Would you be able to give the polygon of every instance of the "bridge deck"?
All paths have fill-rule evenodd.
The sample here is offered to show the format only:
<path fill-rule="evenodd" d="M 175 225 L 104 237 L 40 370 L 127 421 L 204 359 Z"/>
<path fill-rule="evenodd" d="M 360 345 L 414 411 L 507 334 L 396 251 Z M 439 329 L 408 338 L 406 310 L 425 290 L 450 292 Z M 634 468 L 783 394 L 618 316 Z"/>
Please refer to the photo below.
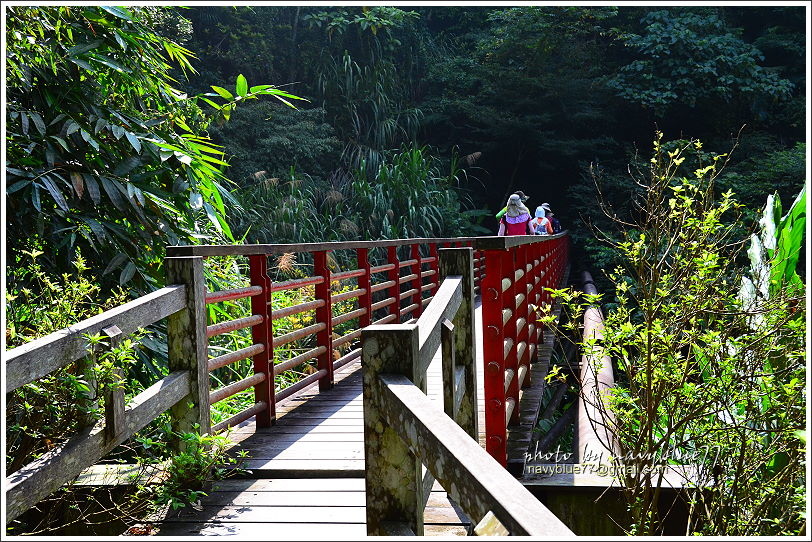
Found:
<path fill-rule="evenodd" d="M 335 536 L 362 536 L 366 534 L 365 516 L 363 418 L 360 362 L 354 362 L 342 368 L 336 375 L 336 385 L 330 391 L 320 392 L 317 386 L 306 389 L 277 406 L 278 421 L 273 427 L 257 429 L 254 422 L 246 422 L 233 429 L 230 437 L 250 454 L 243 467 L 251 471 L 248 478 L 233 478 L 217 483 L 199 511 L 189 510 L 166 520 L 161 524 L 160 534 L 177 536 L 231 534 L 251 537 L 268 536 L 279 538 Z M 521 404 L 521 424 L 510 428 L 509 462 L 515 466 L 523 460 L 538 411 L 541 393 L 552 344 L 548 333 L 547 342 L 539 345 L 540 356 L 531 371 L 531 386 L 525 389 Z M 430 535 L 463 535 L 471 530 L 471 522 L 449 498 L 439 484 L 435 483 L 425 514 L 425 534 Z M 484 406 L 481 308 L 478 303 L 475 310 L 478 329 L 477 355 L 480 443 L 484 443 Z M 428 394 L 442 410 L 441 361 L 438 352 L 428 370 Z"/>

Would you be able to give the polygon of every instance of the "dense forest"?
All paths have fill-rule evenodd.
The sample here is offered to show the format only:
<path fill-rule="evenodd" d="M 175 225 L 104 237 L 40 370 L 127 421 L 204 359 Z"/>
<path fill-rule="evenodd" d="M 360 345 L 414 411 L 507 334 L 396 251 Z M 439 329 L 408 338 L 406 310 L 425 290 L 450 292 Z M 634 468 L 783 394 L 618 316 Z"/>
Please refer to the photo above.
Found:
<path fill-rule="evenodd" d="M 739 142 L 718 184 L 733 189 L 754 216 L 767 194 L 776 191 L 789 203 L 803 185 L 805 146 L 804 10 L 799 7 L 415 7 L 253 7 L 145 10 L 138 32 L 156 32 L 145 43 L 159 49 L 137 60 L 129 55 L 127 37 L 136 23 L 108 14 L 98 25 L 125 25 L 126 32 L 93 35 L 93 18 L 76 10 L 65 10 L 63 25 L 89 17 L 88 24 L 68 40 L 52 22 L 11 14 L 9 27 L 8 188 L 8 231 L 35 232 L 50 270 L 67 269 L 78 248 L 105 284 L 161 282 L 157 258 L 163 245 L 211 239 L 277 242 L 495 233 L 494 216 L 512 190 L 524 189 L 532 207 L 548 201 L 582 246 L 593 247 L 582 220 L 600 220 L 593 201 L 593 174 L 598 174 L 608 196 L 622 202 L 630 185 L 626 167 L 636 158 L 645 161 L 656 128 L 671 140 L 699 138 L 708 152 L 727 153 Z M 271 98 L 222 104 L 234 96 L 224 88 L 240 75 L 252 85 L 269 84 L 304 100 L 286 99 L 296 109 Z M 138 100 L 134 111 L 86 103 L 92 98 L 113 95 Z M 178 147 L 152 147 L 154 138 L 170 141 L 169 131 L 187 130 L 199 139 L 185 138 Z M 12 263 L 31 238 L 11 234 L 7 248 Z M 140 115 L 144 126 L 134 126 L 110 121 L 114 114 Z M 30 45 L 20 30 L 42 31 L 42 41 Z M 63 77 L 82 77 L 60 100 Z M 197 167 L 198 156 L 210 166 L 228 162 L 221 172 Z M 169 154 L 184 149 L 194 162 Z M 79 110 L 90 117 L 87 124 L 76 123 Z M 219 99 L 223 112 L 203 102 Z M 107 177 L 97 171 L 103 164 L 113 169 Z M 66 53 L 71 62 L 54 65 Z"/>
<path fill-rule="evenodd" d="M 17 346 L 164 285 L 163 257 L 168 244 L 273 243 L 496 235 L 496 213 L 516 189 L 527 193 L 531 210 L 547 201 L 572 237 L 574 268 L 592 269 L 619 328 L 640 323 L 623 312 L 628 284 L 643 285 L 644 276 L 613 276 L 615 266 L 644 260 L 623 242 L 625 232 L 659 234 L 640 213 L 656 216 L 655 208 L 629 204 L 649 189 L 635 172 L 669 175 L 684 161 L 698 172 L 709 162 L 716 164 L 711 191 L 671 204 L 696 215 L 697 238 L 678 238 L 707 244 L 731 278 L 759 260 L 744 244 L 765 229 L 765 203 L 783 232 L 803 213 L 806 159 L 806 8 L 798 6 L 489 6 L 256 6 L 175 7 L 21 6 L 6 8 L 5 318 L 7 348 Z M 6 463 L 14 469 L 62 435 L 77 413 L 67 406 L 84 391 L 75 377 L 62 375 L 42 387 L 16 390 L 7 411 L 8 439 L 19 457 Z M 797 427 L 805 331 L 796 310 L 806 280 L 802 225 L 783 246 L 791 253 L 769 293 L 775 308 L 772 349 L 787 348 L 782 374 L 793 382 L 775 404 L 795 413 L 782 427 L 791 434 Z M 154 336 L 139 337 L 153 356 L 119 354 L 134 376 L 132 393 L 166 371 L 165 355 Z M 793 486 L 788 505 L 764 501 L 775 519 L 785 516 L 786 532 L 801 532 L 802 479 L 772 481 L 771 492 Z M 209 283 L 228 283 L 237 263 L 232 260 L 206 270 Z M 796 450 L 774 454 L 769 469 L 804 465 Z M 288 279 L 298 273 L 289 259 L 279 259 L 275 271 Z M 735 303 L 735 292 L 725 284 L 712 299 Z M 720 520 L 708 533 L 740 533 Z M 738 213 L 716 215 L 716 201 Z M 675 260 L 689 269 L 697 260 Z M 68 382 L 71 392 L 53 391 Z"/>

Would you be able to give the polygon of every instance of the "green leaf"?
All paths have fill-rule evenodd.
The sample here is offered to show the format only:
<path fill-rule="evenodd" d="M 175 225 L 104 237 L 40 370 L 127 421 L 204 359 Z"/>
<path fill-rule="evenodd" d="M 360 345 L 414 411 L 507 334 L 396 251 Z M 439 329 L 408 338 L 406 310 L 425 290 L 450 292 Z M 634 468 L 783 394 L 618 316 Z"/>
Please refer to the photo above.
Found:
<path fill-rule="evenodd" d="M 100 203 L 100 193 L 98 184 L 95 178 L 88 174 L 83 174 L 86 189 L 90 196 L 92 201 L 97 205 Z"/>
<path fill-rule="evenodd" d="M 20 112 L 20 116 L 22 133 L 26 135 L 28 134 L 29 128 L 30 123 L 28 115 L 24 112 Z"/>
<path fill-rule="evenodd" d="M 246 97 L 248 90 L 248 86 L 246 78 L 241 74 L 236 78 L 236 90 L 237 94 L 241 97 Z"/>
<path fill-rule="evenodd" d="M 75 64 L 87 70 L 93 71 L 93 67 L 86 61 L 85 60 L 74 57 L 69 57 L 69 60 Z"/>
<path fill-rule="evenodd" d="M 88 55 L 90 59 L 94 60 L 117 71 L 121 73 L 127 73 L 131 70 L 123 67 L 115 61 L 106 56 L 94 53 Z"/>
<path fill-rule="evenodd" d="M 125 52 L 129 46 L 118 30 L 116 30 L 114 34 L 115 38 L 117 42 L 122 48 Z"/>
<path fill-rule="evenodd" d="M 13 184 L 6 189 L 6 194 L 11 194 L 19 190 L 32 183 L 33 181 L 29 179 L 19 181 Z"/>
<path fill-rule="evenodd" d="M 207 98 L 201 96 L 200 99 L 211 106 L 217 110 L 221 110 L 221 106 L 215 102 Z"/>
<path fill-rule="evenodd" d="M 101 243 L 105 243 L 108 238 L 107 234 L 104 227 L 97 221 L 91 218 L 87 217 L 83 217 L 82 219 L 90 228 L 93 233 L 96 237 Z M 105 270 L 103 274 L 109 272 Z"/>
<path fill-rule="evenodd" d="M 61 147 L 67 152 L 70 152 L 70 149 L 67 143 L 63 138 L 56 136 L 51 136 L 52 139 L 58 142 Z"/>
<path fill-rule="evenodd" d="M 34 111 L 30 111 L 28 114 L 33 122 L 35 126 L 41 135 L 44 135 L 46 132 L 46 127 L 44 122 L 40 114 Z"/>
<path fill-rule="evenodd" d="M 139 140 L 136 135 L 126 130 L 125 135 L 135 151 L 140 154 L 142 146 Z"/>
<path fill-rule="evenodd" d="M 69 120 L 66 124 L 66 136 L 70 136 L 71 135 L 80 129 L 80 127 L 78 123 L 73 120 Z"/>
<path fill-rule="evenodd" d="M 129 21 L 133 20 L 131 12 L 125 8 L 120 6 L 100 6 L 103 10 L 119 18 Z"/>
<path fill-rule="evenodd" d="M 99 47 L 104 41 L 100 39 L 95 40 L 84 44 L 79 44 L 69 48 L 67 52 L 69 56 L 77 56 Z"/>
<path fill-rule="evenodd" d="M 217 86 L 212 86 L 211 88 L 218 94 L 224 98 L 228 100 L 230 100 L 234 98 L 233 94 L 224 88 Z"/>
<path fill-rule="evenodd" d="M 201 157 L 203 160 L 212 163 L 214 163 L 220 165 L 226 166 L 230 165 L 226 162 L 217 158 L 203 154 Z"/>
<path fill-rule="evenodd" d="M 38 185 L 34 183 L 32 194 L 32 204 L 38 212 L 42 212 L 40 194 Z"/>
<path fill-rule="evenodd" d="M 80 128 L 80 133 L 83 139 L 97 150 L 100 148 L 98 143 L 87 131 L 82 128 L 81 130 Z"/>
<path fill-rule="evenodd" d="M 124 268 L 121 273 L 119 277 L 119 283 L 122 285 L 126 283 L 132 279 L 135 274 L 136 270 L 136 266 L 133 262 L 129 262 Z"/>
<path fill-rule="evenodd" d="M 126 158 L 115 167 L 114 172 L 113 170 L 114 175 L 122 177 L 130 173 L 134 168 L 141 164 L 139 157 L 131 156 Z"/>
<path fill-rule="evenodd" d="M 122 192 L 119 188 L 119 183 L 113 179 L 105 177 L 100 177 L 103 187 L 109 198 L 118 210 L 123 211 L 127 208 L 127 203 L 122 196 Z"/>
<path fill-rule="evenodd" d="M 58 206 L 63 210 L 67 212 L 69 211 L 69 207 L 63 195 L 54 182 L 47 176 L 42 176 L 41 180 L 43 184 L 50 194 Z"/>
<path fill-rule="evenodd" d="M 225 120 L 228 121 L 230 118 L 231 112 L 232 112 L 234 108 L 234 104 L 230 104 L 232 105 L 225 106 L 221 108 L 221 111 Z"/>
<path fill-rule="evenodd" d="M 212 224 L 218 232 L 223 233 L 223 229 L 219 220 L 217 214 L 210 204 L 204 202 L 204 208 L 209 219 Z"/>

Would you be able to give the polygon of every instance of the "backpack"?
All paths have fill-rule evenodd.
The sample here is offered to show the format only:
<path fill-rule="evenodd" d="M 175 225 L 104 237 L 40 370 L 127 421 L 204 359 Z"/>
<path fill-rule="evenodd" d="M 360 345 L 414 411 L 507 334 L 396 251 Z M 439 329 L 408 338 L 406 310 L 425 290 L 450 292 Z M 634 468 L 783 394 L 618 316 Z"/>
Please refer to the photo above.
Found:
<path fill-rule="evenodd" d="M 563 230 L 559 221 L 556 217 L 552 217 L 550 220 L 552 224 L 553 232 L 555 234 L 559 233 Z"/>
<path fill-rule="evenodd" d="M 547 228 L 547 224 L 552 224 L 548 218 L 544 217 L 537 218 L 533 219 L 533 226 L 535 231 L 535 235 L 548 235 L 549 233 Z"/>

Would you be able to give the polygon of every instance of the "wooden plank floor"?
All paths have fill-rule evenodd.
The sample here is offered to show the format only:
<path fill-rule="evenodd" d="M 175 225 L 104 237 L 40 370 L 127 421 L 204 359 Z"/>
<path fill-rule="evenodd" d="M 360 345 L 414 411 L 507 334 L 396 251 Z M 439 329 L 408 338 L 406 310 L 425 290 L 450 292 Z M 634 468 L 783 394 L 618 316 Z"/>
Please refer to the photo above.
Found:
<path fill-rule="evenodd" d="M 360 361 L 356 361 L 341 368 L 336 374 L 336 384 L 332 390 L 321 392 L 313 386 L 277 405 L 277 422 L 273 427 L 258 429 L 252 420 L 234 428 L 229 436 L 250 454 L 242 467 L 251 471 L 247 478 L 230 479 L 217 483 L 202 504 L 202 509 L 185 511 L 178 516 L 166 519 L 160 526 L 160 535 L 184 536 L 205 535 L 238 535 L 251 538 L 273 539 L 365 536 L 365 517 L 363 415 Z M 436 482 L 425 511 L 425 535 L 465 535 L 471 531 L 471 522 Z M 478 304 L 475 311 L 478 335 L 477 356 L 480 444 L 484 443 L 484 405 L 481 308 Z M 428 395 L 442 411 L 441 362 L 438 352 L 428 369 Z M 531 387 L 525 390 L 522 419 L 525 423 L 533 406 L 526 402 L 541 395 L 535 388 L 542 385 L 547 361 L 534 363 Z M 513 439 L 513 454 L 523 459 L 522 443 L 529 443 L 528 428 L 523 425 L 511 428 L 519 432 Z M 548 361 L 550 346 L 540 345 L 540 353 L 546 352 Z"/>

